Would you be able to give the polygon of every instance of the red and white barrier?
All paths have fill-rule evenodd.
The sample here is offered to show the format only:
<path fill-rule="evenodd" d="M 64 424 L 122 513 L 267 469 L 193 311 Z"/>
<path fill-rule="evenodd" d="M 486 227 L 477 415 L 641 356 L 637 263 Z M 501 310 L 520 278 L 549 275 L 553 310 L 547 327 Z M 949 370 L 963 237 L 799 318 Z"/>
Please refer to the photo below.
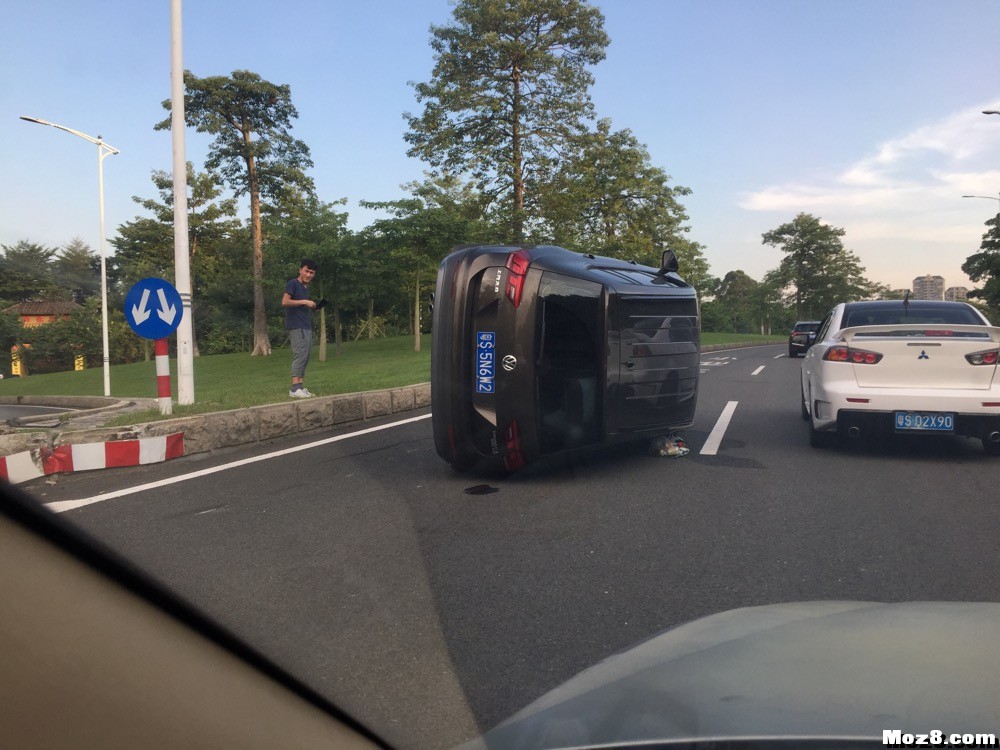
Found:
<path fill-rule="evenodd" d="M 166 415 L 172 414 L 172 405 L 169 360 L 169 348 L 167 338 L 155 339 L 154 346 L 157 386 L 157 396 L 161 414 Z"/>
<path fill-rule="evenodd" d="M 51 451 L 45 448 L 23 452 L 0 458 L 0 477 L 14 485 L 54 473 L 80 471 L 151 464 L 183 456 L 183 432 L 170 435 L 129 440 L 59 446 Z"/>

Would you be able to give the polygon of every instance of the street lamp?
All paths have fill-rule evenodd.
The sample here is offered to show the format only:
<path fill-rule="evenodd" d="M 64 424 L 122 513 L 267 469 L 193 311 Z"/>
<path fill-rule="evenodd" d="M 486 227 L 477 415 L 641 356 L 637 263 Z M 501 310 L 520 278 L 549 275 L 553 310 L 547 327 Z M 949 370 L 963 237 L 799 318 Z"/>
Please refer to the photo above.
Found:
<path fill-rule="evenodd" d="M 104 142 L 100 135 L 96 138 L 73 129 L 37 118 L 21 116 L 22 120 L 52 127 L 65 131 L 82 138 L 98 146 L 99 200 L 100 220 L 100 233 L 99 238 L 101 282 L 103 354 L 104 396 L 110 396 L 109 343 L 107 297 L 107 284 L 105 242 L 103 160 L 107 155 L 121 153 L 117 149 Z"/>
<path fill-rule="evenodd" d="M 990 200 L 998 200 L 998 213 L 1000 213 L 1000 197 L 987 196 L 971 195 L 963 195 L 962 198 L 978 198 Z"/>
<path fill-rule="evenodd" d="M 1000 111 L 996 110 L 985 110 L 981 112 L 984 114 L 991 115 L 1000 115 Z"/>

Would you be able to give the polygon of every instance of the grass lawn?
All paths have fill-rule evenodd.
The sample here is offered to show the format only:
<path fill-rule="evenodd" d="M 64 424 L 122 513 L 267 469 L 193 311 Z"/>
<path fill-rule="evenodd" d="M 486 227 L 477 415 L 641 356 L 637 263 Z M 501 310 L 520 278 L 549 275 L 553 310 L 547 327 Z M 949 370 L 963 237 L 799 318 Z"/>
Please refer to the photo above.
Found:
<path fill-rule="evenodd" d="M 788 337 L 787 333 L 772 335 L 744 334 L 720 333 L 710 333 L 702 332 L 701 337 L 701 343 L 703 346 L 710 345 L 734 343 L 743 343 L 758 344 L 763 342 L 770 343 L 783 343 L 787 341 Z"/>
<path fill-rule="evenodd" d="M 394 337 L 343 343 L 341 355 L 335 355 L 333 345 L 329 343 L 326 362 L 319 362 L 318 346 L 313 348 L 306 374 L 306 385 L 315 395 L 330 395 L 396 387 L 429 381 L 431 336 L 423 335 L 421 341 L 421 352 L 413 352 L 413 336 Z M 196 403 L 189 406 L 173 405 L 173 417 L 288 401 L 292 353 L 289 347 L 274 349 L 271 357 L 252 357 L 245 353 L 197 357 L 194 361 L 194 386 Z M 0 381 L 0 396 L 27 395 L 103 395 L 103 369 L 99 366 L 80 371 L 37 375 Z M 118 397 L 156 397 L 155 362 L 128 364 L 110 367 L 111 395 Z M 148 413 L 141 412 L 128 415 L 123 423 L 161 419 L 156 408 Z M 173 395 L 177 396 L 176 359 L 170 361 Z"/>
<path fill-rule="evenodd" d="M 315 395 L 330 395 L 405 386 L 429 381 L 431 336 L 426 333 L 421 340 L 421 352 L 413 352 L 413 337 L 407 336 L 345 342 L 340 355 L 335 355 L 333 345 L 328 345 L 327 362 L 319 362 L 318 347 L 314 347 L 307 370 L 306 385 Z M 173 417 L 212 412 L 287 401 L 290 382 L 291 348 L 275 348 L 270 357 L 252 357 L 245 353 L 198 357 L 194 361 L 194 383 L 196 403 L 189 406 L 173 405 Z M 99 366 L 78 372 L 67 372 L 0 380 L 0 396 L 31 395 L 103 395 L 103 369 Z M 111 394 L 117 397 L 156 397 L 155 364 L 151 361 L 110 367 Z M 702 344 L 784 342 L 786 335 L 770 336 L 702 333 Z M 121 424 L 163 419 L 157 408 L 147 412 L 134 413 L 118 418 Z M 172 388 L 176 399 L 176 359 L 171 359 Z"/>

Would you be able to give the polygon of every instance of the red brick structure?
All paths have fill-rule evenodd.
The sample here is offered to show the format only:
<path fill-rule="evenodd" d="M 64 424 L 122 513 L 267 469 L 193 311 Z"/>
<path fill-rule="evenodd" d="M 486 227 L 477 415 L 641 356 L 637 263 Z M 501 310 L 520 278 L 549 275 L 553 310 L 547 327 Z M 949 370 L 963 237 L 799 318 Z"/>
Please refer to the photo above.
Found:
<path fill-rule="evenodd" d="M 4 312 L 15 312 L 19 317 L 23 326 L 27 328 L 46 324 L 59 319 L 67 319 L 76 311 L 82 307 L 74 301 L 30 301 L 20 303 L 5 309 Z"/>

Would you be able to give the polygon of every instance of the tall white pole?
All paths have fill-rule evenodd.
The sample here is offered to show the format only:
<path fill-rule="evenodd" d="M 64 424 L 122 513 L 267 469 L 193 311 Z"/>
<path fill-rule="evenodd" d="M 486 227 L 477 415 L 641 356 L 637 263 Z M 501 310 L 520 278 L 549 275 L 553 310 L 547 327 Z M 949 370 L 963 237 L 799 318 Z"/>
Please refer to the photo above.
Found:
<path fill-rule="evenodd" d="M 105 239 L 104 183 L 103 178 L 103 160 L 110 152 L 106 150 L 99 134 L 98 138 L 99 198 L 100 226 L 99 241 L 102 311 L 103 374 L 104 396 L 111 396 L 110 381 L 109 336 L 106 262 Z"/>
<path fill-rule="evenodd" d="M 185 139 L 184 76 L 182 49 L 182 15 L 181 0 L 171 0 L 171 125 L 173 156 L 174 232 L 175 286 L 182 300 L 183 312 L 177 331 L 178 388 L 178 405 L 194 404 L 192 289 L 191 285 L 188 225 Z"/>

